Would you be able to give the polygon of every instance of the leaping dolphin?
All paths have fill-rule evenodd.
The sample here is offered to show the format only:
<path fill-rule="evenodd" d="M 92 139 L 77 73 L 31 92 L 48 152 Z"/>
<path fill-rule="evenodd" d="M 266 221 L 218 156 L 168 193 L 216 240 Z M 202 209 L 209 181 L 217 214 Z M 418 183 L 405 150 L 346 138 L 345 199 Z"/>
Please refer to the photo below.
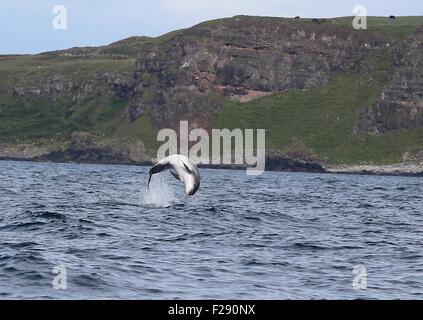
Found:
<path fill-rule="evenodd" d="M 153 175 L 169 169 L 171 173 L 175 178 L 179 180 L 185 184 L 186 192 L 186 196 L 191 196 L 195 194 L 198 190 L 200 185 L 200 176 L 199 171 L 195 163 L 185 156 L 176 154 L 168 157 L 160 161 L 155 165 L 152 168 L 149 172 L 149 176 L 148 187 L 149 188 L 152 176 Z"/>

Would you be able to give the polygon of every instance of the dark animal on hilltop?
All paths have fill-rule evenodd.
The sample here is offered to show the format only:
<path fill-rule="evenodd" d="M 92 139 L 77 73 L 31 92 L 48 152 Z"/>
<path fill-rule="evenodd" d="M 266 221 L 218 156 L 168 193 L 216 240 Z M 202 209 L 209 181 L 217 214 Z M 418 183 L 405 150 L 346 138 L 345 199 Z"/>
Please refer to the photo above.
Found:
<path fill-rule="evenodd" d="M 314 23 L 322 23 L 326 22 L 326 19 L 320 18 L 322 19 L 313 18 L 312 21 Z"/>
<path fill-rule="evenodd" d="M 392 15 L 388 18 L 391 20 L 395 20 L 396 18 L 396 17 Z"/>
<path fill-rule="evenodd" d="M 300 19 L 300 16 L 296 16 L 297 17 L 293 18 L 297 20 Z"/>

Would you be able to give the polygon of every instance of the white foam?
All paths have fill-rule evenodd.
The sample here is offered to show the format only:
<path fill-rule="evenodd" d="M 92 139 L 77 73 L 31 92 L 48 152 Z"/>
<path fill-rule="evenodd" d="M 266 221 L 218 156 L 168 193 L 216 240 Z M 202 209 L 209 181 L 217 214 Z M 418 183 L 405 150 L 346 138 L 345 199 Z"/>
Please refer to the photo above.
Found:
<path fill-rule="evenodd" d="M 162 175 L 159 174 L 154 176 L 151 182 L 149 190 L 146 186 L 142 193 L 142 198 L 141 200 L 143 205 L 150 207 L 154 207 L 158 208 L 169 207 L 174 205 L 178 203 L 178 200 L 173 190 L 166 181 L 167 179 Z"/>

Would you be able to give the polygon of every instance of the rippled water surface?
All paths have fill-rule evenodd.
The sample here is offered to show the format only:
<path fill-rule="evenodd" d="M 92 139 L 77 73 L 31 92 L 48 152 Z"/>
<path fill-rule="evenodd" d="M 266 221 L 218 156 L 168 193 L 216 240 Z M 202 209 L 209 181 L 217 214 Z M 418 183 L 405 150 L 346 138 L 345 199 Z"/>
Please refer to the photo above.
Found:
<path fill-rule="evenodd" d="M 0 161 L 0 298 L 78 298 L 87 299 L 110 298 L 151 299 L 292 299 L 423 298 L 423 182 L 422 178 L 331 175 L 268 172 L 258 177 L 248 177 L 244 171 L 201 170 L 202 182 L 199 192 L 192 198 L 184 198 L 182 185 L 167 172 L 153 178 L 152 190 L 146 190 L 147 167 L 29 163 Z M 367 273 L 367 290 L 356 291 L 353 287 L 353 267 L 364 265 Z M 53 290 L 53 268 L 58 265 L 66 266 L 67 290 Z"/>

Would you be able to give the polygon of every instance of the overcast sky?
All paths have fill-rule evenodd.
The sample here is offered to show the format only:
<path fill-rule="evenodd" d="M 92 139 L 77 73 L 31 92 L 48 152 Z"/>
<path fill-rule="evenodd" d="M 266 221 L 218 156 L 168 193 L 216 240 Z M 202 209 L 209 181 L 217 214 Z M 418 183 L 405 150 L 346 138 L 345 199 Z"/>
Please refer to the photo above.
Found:
<path fill-rule="evenodd" d="M 423 0 L 354 0 L 194 0 L 44 0 L 0 0 L 0 54 L 25 53 L 34 53 L 77 46 L 94 46 L 107 44 L 134 35 L 157 36 L 176 29 L 186 28 L 206 20 L 243 14 L 250 15 L 275 16 L 291 17 L 298 15 L 305 17 L 327 17 L 352 16 L 353 7 L 359 4 L 366 6 L 368 10 L 368 15 L 376 16 L 397 15 L 423 15 Z M 57 5 L 64 5 L 67 10 L 67 30 L 54 30 L 52 22 L 54 17 L 53 8 Z"/>

